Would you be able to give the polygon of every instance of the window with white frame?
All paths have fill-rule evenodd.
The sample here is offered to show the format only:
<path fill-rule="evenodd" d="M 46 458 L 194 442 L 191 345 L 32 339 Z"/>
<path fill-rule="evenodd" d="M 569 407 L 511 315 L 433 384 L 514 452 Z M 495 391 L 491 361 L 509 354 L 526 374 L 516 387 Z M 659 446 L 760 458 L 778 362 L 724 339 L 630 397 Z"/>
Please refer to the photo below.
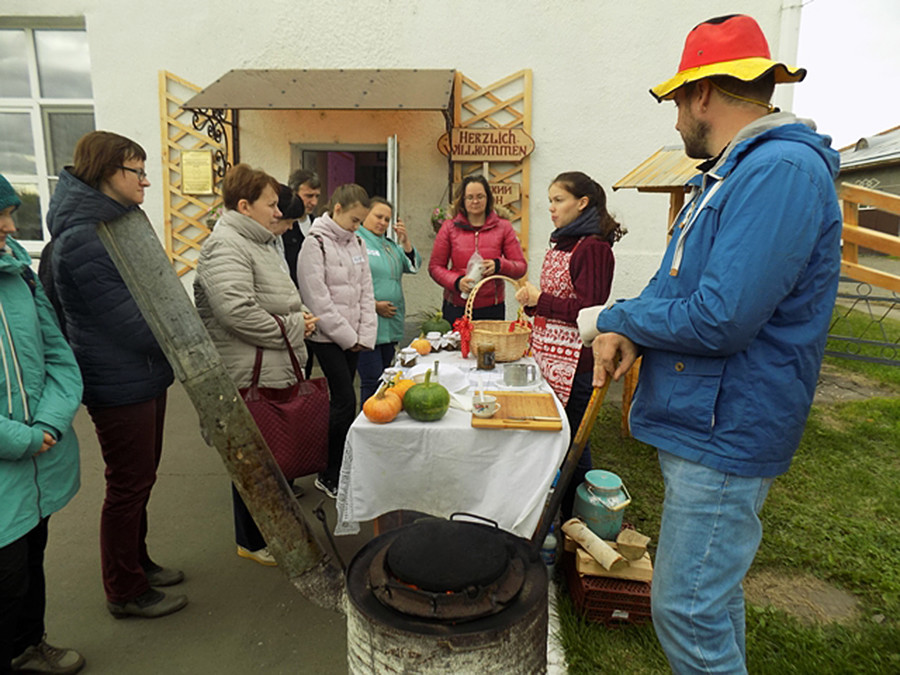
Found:
<path fill-rule="evenodd" d="M 74 147 L 80 137 L 94 129 L 94 111 L 88 43 L 83 24 L 74 25 L 69 21 L 44 20 L 40 23 L 18 27 L 3 21 L 0 25 L 0 171 L 14 187 L 22 199 L 22 205 L 17 211 L 17 240 L 36 253 L 49 238 L 46 229 L 46 211 L 60 171 L 72 162 Z"/>

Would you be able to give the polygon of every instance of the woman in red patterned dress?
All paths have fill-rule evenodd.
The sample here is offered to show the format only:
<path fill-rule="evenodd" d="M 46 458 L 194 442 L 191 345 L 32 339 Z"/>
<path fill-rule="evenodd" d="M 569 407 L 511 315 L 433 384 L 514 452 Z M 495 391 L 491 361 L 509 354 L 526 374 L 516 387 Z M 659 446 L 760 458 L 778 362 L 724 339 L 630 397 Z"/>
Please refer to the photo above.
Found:
<path fill-rule="evenodd" d="M 612 246 L 627 231 L 607 213 L 605 193 L 600 185 L 582 172 L 565 172 L 556 177 L 549 187 L 549 209 L 555 229 L 551 235 L 551 247 L 544 258 L 539 288 L 527 282 L 517 291 L 516 298 L 525 308 L 526 313 L 533 317 L 532 350 L 541 372 L 565 407 L 573 438 L 584 413 L 592 391 L 592 350 L 582 344 L 576 324 L 577 315 L 581 308 L 605 304 L 610 292 L 614 268 Z M 589 445 L 585 447 L 576 472 L 562 503 L 563 516 L 571 513 L 575 488 L 583 481 L 585 473 L 592 468 Z"/>

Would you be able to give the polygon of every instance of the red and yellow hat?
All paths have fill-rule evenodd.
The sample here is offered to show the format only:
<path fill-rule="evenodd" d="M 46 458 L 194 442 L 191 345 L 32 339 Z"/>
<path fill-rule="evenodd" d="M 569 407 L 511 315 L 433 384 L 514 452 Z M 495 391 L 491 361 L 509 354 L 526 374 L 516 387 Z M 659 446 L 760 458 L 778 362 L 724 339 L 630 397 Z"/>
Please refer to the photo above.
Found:
<path fill-rule="evenodd" d="M 756 21 L 748 15 L 729 15 L 708 20 L 696 26 L 687 36 L 678 72 L 675 76 L 651 89 L 650 93 L 659 101 L 671 99 L 677 89 L 690 82 L 717 75 L 731 76 L 744 81 L 752 81 L 774 69 L 776 83 L 800 82 L 806 75 L 806 70 L 771 60 L 769 47 L 765 37 Z"/>

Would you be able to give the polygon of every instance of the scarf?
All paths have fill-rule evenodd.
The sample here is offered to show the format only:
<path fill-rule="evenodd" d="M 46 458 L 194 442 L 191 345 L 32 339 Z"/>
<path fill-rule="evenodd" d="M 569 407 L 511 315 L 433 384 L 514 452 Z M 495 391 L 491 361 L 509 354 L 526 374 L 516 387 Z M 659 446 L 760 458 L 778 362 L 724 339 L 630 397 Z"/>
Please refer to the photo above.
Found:
<path fill-rule="evenodd" d="M 585 236 L 594 234 L 601 235 L 599 215 L 596 207 L 590 207 L 581 212 L 575 220 L 561 228 L 555 229 L 551 234 L 550 238 L 551 242 L 555 242 L 562 238 L 580 238 Z"/>

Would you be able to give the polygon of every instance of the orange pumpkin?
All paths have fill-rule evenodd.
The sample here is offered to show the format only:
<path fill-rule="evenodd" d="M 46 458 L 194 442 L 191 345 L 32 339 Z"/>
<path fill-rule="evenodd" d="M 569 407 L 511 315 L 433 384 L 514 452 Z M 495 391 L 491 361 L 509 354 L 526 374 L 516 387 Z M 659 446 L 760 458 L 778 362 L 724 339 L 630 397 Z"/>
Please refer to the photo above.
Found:
<path fill-rule="evenodd" d="M 376 393 L 365 401 L 363 405 L 363 412 L 367 419 L 372 422 L 378 424 L 390 423 L 399 413 L 402 408 L 402 401 L 399 395 L 386 389 L 383 385 Z"/>
<path fill-rule="evenodd" d="M 418 354 L 423 356 L 429 354 L 432 349 L 431 344 L 428 340 L 423 337 L 419 337 L 411 342 L 410 346 L 416 350 Z"/>
<path fill-rule="evenodd" d="M 403 401 L 406 391 L 416 384 L 413 380 L 405 379 L 400 379 L 389 387 L 386 391 L 394 393 Z"/>

